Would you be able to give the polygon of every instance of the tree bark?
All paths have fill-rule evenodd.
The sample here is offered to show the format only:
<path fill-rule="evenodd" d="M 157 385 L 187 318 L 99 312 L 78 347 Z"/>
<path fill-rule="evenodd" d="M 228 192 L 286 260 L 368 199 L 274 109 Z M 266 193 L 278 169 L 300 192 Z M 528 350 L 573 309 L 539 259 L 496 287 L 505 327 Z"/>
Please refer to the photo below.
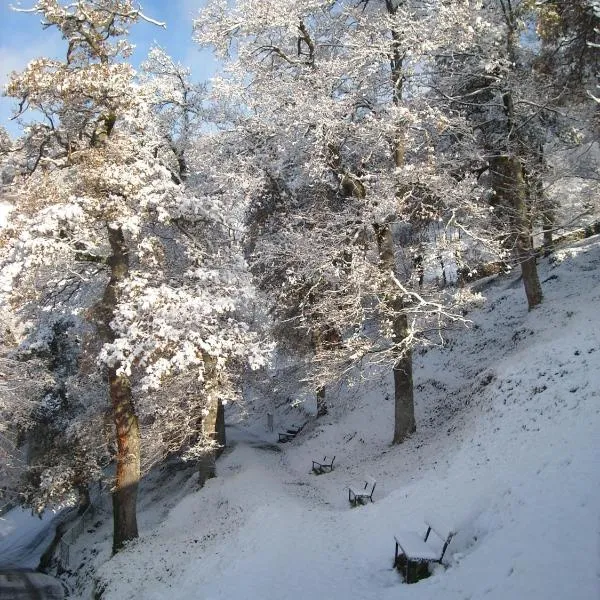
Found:
<path fill-rule="evenodd" d="M 417 430 L 414 412 L 414 392 L 412 372 L 412 348 L 401 344 L 409 336 L 409 326 L 404 304 L 400 291 L 396 289 L 392 277 L 395 273 L 395 260 L 392 231 L 390 224 L 374 225 L 377 240 L 381 270 L 389 280 L 388 289 L 383 300 L 385 313 L 389 313 L 392 320 L 392 341 L 394 345 L 396 358 L 393 369 L 394 379 L 394 391 L 395 411 L 393 444 L 400 444 L 412 433 Z"/>
<path fill-rule="evenodd" d="M 138 534 L 136 512 L 137 494 L 140 477 L 140 439 L 139 426 L 133 403 L 130 383 L 127 376 L 119 372 L 120 364 L 117 362 L 108 369 L 109 396 L 115 425 L 117 446 L 116 467 L 116 478 L 112 496 L 114 524 L 113 549 L 114 554 L 121 549 L 126 541 L 136 538 Z M 111 255 L 108 260 L 110 276 L 100 304 L 96 307 L 98 332 L 104 344 L 115 341 L 115 334 L 111 326 L 119 299 L 121 286 L 129 274 L 129 254 L 127 244 L 122 230 L 119 226 L 107 225 L 108 239 L 111 249 Z"/>
<path fill-rule="evenodd" d="M 556 218 L 554 208 L 551 203 L 547 198 L 544 198 L 544 202 L 542 208 L 542 224 L 543 236 L 544 256 L 547 256 L 553 252 L 554 248 L 554 232 L 556 224 Z"/>
<path fill-rule="evenodd" d="M 201 486 L 210 478 L 216 477 L 216 460 L 224 450 L 226 442 L 224 420 L 224 407 L 219 395 L 219 376 L 216 367 L 216 359 L 208 354 L 203 352 L 206 404 L 207 413 L 202 420 L 202 430 L 205 437 L 215 442 L 216 446 L 208 449 L 203 457 L 199 462 L 199 481 Z"/>
<path fill-rule="evenodd" d="M 327 415 L 328 411 L 326 400 L 326 390 L 325 386 L 321 386 L 316 390 L 317 412 L 317 418 Z"/>
<path fill-rule="evenodd" d="M 118 374 L 115 367 L 109 369 L 109 378 L 110 394 L 113 410 L 116 429 L 117 447 L 117 463 L 115 487 L 113 493 L 113 522 L 114 526 L 113 543 L 113 554 L 123 547 L 124 543 L 138 536 L 136 511 L 138 487 L 140 478 L 140 441 L 138 420 L 133 406 L 128 378 Z"/>
<path fill-rule="evenodd" d="M 396 362 L 393 368 L 395 393 L 394 397 L 395 415 L 393 444 L 401 444 L 410 434 L 416 432 L 416 422 L 414 412 L 414 393 L 412 369 L 412 349 L 406 349 L 402 355 Z M 408 324 L 406 315 L 402 315 L 398 320 L 398 324 L 408 332 Z"/>
<path fill-rule="evenodd" d="M 503 155 L 490 158 L 490 166 L 492 174 L 492 185 L 502 209 L 508 209 L 511 232 L 509 239 L 510 245 L 514 250 L 515 256 L 521 267 L 523 281 L 528 304 L 530 310 L 541 303 L 543 298 L 541 285 L 537 271 L 536 254 L 531 240 L 529 218 L 526 199 L 527 195 L 526 183 L 521 162 L 516 156 Z"/>
<path fill-rule="evenodd" d="M 400 444 L 412 433 L 416 431 L 416 423 L 414 411 L 414 390 L 412 372 L 412 348 L 402 343 L 409 336 L 409 326 L 403 299 L 392 280 L 392 276 L 397 276 L 392 226 L 388 223 L 384 225 L 374 224 L 376 234 L 381 268 L 390 281 L 387 303 L 392 315 L 393 323 L 392 341 L 395 347 L 396 358 L 393 369 L 394 381 L 394 401 L 395 411 L 393 444 Z M 398 31 L 392 29 L 393 51 L 390 61 L 391 78 L 393 86 L 393 104 L 397 106 L 401 105 L 403 97 L 404 71 L 404 51 L 401 44 L 402 38 Z M 393 146 L 393 160 L 396 167 L 402 167 L 405 161 L 406 141 L 403 123 L 396 126 L 396 136 Z M 386 0 L 386 8 L 389 14 L 394 15 L 403 4 L 403 1 Z M 422 273 L 418 282 L 422 285 Z"/>

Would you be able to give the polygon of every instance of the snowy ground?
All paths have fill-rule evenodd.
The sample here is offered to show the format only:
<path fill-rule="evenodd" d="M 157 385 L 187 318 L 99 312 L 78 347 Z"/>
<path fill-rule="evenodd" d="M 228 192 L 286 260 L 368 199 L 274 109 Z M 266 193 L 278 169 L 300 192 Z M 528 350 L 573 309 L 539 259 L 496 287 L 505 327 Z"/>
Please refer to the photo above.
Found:
<path fill-rule="evenodd" d="M 165 479 L 141 502 L 141 538 L 111 559 L 109 518 L 78 540 L 82 568 L 69 582 L 79 587 L 80 598 L 92 598 L 88 573 L 95 568 L 103 600 L 203 599 L 208 600 L 280 599 L 383 600 L 393 599 L 592 600 L 600 596 L 600 239 L 595 237 L 558 252 L 552 262 L 541 261 L 545 300 L 542 306 L 528 314 L 522 286 L 515 276 L 499 279 L 482 290 L 486 302 L 468 315 L 474 325 L 470 332 L 450 331 L 445 348 L 434 348 L 416 357 L 415 378 L 419 431 L 403 446 L 391 446 L 393 405 L 388 381 L 373 381 L 353 390 L 337 413 L 309 424 L 296 439 L 277 450 L 259 440 L 274 441 L 277 436 L 256 423 L 218 462 L 218 477 L 199 490 L 185 471 L 173 481 Z M 431 515 L 459 529 L 447 552 L 448 565 L 416 585 L 405 585 L 392 567 L 395 531 L 424 529 L 423 520 Z M 346 487 L 365 474 L 378 480 L 373 504 L 350 509 Z M 310 473 L 311 460 L 336 454 L 336 470 L 318 477 Z"/>

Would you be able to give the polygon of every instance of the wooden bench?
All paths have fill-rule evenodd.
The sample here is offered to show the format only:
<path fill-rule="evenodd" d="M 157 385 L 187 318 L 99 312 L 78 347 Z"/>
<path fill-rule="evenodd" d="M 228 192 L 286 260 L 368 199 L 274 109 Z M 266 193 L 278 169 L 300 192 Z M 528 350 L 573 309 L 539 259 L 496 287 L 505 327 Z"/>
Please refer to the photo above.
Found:
<path fill-rule="evenodd" d="M 373 493 L 376 486 L 376 481 L 370 477 L 366 477 L 363 485 L 353 486 L 349 487 L 348 498 L 350 503 L 355 507 L 358 503 L 362 504 L 369 500 L 373 503 Z"/>
<path fill-rule="evenodd" d="M 284 443 L 294 439 L 297 434 L 302 430 L 305 424 L 304 424 L 299 427 L 287 429 L 285 433 L 280 432 L 278 435 L 278 442 Z"/>
<path fill-rule="evenodd" d="M 329 462 L 326 455 L 321 462 L 312 460 L 312 471 L 317 475 L 319 475 L 327 472 L 331 472 L 333 469 L 333 464 L 335 460 L 335 455 Z"/>
<path fill-rule="evenodd" d="M 429 567 L 430 563 L 441 563 L 448 546 L 456 533 L 455 531 L 430 520 L 426 521 L 427 528 L 424 538 L 416 532 L 410 531 L 399 532 L 395 537 L 395 548 L 394 567 L 401 571 L 406 583 L 413 583 L 430 575 Z M 435 533 L 441 543 L 436 545 L 431 544 L 430 533 Z"/>

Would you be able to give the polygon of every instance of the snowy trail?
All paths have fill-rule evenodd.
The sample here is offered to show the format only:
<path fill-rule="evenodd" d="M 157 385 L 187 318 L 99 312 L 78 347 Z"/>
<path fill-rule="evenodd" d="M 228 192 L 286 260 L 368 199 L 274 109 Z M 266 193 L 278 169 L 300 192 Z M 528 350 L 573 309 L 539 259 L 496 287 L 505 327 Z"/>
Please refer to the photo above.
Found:
<path fill-rule="evenodd" d="M 227 481 L 227 473 L 211 487 L 229 486 L 229 498 L 232 484 L 236 487 L 236 497 L 248 499 L 248 504 L 228 508 L 234 518 L 241 519 L 239 528 L 225 544 L 233 550 L 225 558 L 219 550 L 211 552 L 209 548 L 198 558 L 197 569 L 188 569 L 189 577 L 184 574 L 177 584 L 180 597 L 215 599 L 219 598 L 258 598 L 274 594 L 281 599 L 332 597 L 352 581 L 352 589 L 357 597 L 369 600 L 379 598 L 380 585 L 397 583 L 398 576 L 391 568 L 391 563 L 384 568 L 374 560 L 369 548 L 371 541 L 368 515 L 376 505 L 350 509 L 347 501 L 343 509 L 333 508 L 324 502 L 321 489 L 307 481 L 311 476 L 300 478 L 283 465 L 279 457 L 241 444 L 227 457 L 222 469 L 242 472 L 237 483 Z M 162 599 L 167 597 L 167 590 L 153 586 L 138 591 L 137 598 Z M 199 570 L 206 575 L 198 580 Z M 244 589 L 240 590 L 240 581 L 245 582 Z M 389 538 L 385 551 L 389 555 Z M 374 578 L 380 579 L 374 586 Z"/>

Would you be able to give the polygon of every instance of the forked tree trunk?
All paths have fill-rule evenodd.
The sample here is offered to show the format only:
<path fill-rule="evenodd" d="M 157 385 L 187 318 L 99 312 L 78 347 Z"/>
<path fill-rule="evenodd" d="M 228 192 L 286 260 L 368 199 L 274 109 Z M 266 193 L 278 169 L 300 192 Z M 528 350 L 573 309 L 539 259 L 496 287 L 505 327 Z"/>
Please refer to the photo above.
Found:
<path fill-rule="evenodd" d="M 400 444 L 412 433 L 416 430 L 416 424 L 414 412 L 414 393 L 412 371 L 412 349 L 401 344 L 409 336 L 409 324 L 400 290 L 397 290 L 392 278 L 395 273 L 395 261 L 392 230 L 389 224 L 375 226 L 381 270 L 389 281 L 388 289 L 384 298 L 385 308 L 392 320 L 392 341 L 395 345 L 397 357 L 393 367 L 394 381 L 394 397 L 395 411 L 393 444 Z"/>
<path fill-rule="evenodd" d="M 116 477 L 112 496 L 114 525 L 113 553 L 122 548 L 125 542 L 138 537 L 138 531 L 136 514 L 137 494 L 140 477 L 140 441 L 139 426 L 132 399 L 131 388 L 128 377 L 118 372 L 121 365 L 117 363 L 108 369 L 109 396 L 115 425 L 117 445 L 116 468 Z M 128 249 L 122 229 L 117 226 L 107 225 L 108 236 L 111 252 L 108 262 L 110 269 L 110 277 L 100 303 L 96 308 L 98 333 L 103 342 L 110 343 L 114 341 L 115 335 L 110 323 L 114 317 L 120 294 L 119 288 L 129 274 L 129 256 Z"/>
<path fill-rule="evenodd" d="M 523 170 L 520 160 L 514 156 L 503 155 L 490 158 L 490 165 L 492 173 L 492 184 L 497 198 L 504 209 L 508 210 L 511 229 L 510 244 L 521 267 L 522 277 L 528 304 L 530 310 L 541 303 L 543 298 L 541 286 L 537 270 L 536 255 L 531 239 L 528 213 L 526 200 L 527 196 L 526 182 L 524 178 Z"/>

